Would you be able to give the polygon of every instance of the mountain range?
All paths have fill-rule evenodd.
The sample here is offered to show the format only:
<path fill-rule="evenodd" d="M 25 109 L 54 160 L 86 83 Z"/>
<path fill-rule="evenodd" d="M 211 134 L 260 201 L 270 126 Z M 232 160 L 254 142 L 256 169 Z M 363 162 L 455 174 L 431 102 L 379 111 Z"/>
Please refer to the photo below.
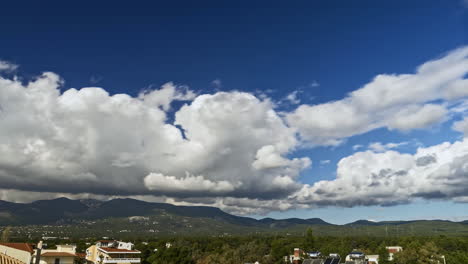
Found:
<path fill-rule="evenodd" d="M 0 225 L 40 225 L 62 223 L 72 219 L 94 220 L 108 218 L 157 215 L 158 213 L 165 212 L 173 215 L 197 218 L 208 218 L 224 221 L 233 224 L 249 226 L 276 224 L 282 226 L 301 224 L 317 224 L 332 225 L 318 218 L 304 219 L 294 218 L 277 220 L 270 218 L 266 218 L 259 220 L 253 218 L 237 216 L 229 214 L 215 207 L 199 206 L 177 206 L 165 203 L 154 203 L 131 199 L 115 199 L 107 201 L 91 200 L 71 200 L 67 198 L 58 198 L 51 200 L 41 200 L 30 203 L 13 203 L 0 200 Z"/>
<path fill-rule="evenodd" d="M 440 220 L 388 221 L 376 222 L 365 220 L 360 220 L 343 225 L 336 225 L 326 222 L 319 218 L 302 219 L 298 218 L 278 219 L 269 218 L 257 219 L 232 215 L 214 207 L 198 206 L 179 206 L 163 203 L 154 203 L 131 199 L 115 199 L 107 201 L 91 200 L 71 200 L 67 198 L 60 198 L 51 200 L 41 200 L 30 203 L 14 203 L 0 200 L 0 226 L 46 226 L 50 227 L 68 225 L 71 231 L 75 226 L 78 231 L 80 226 L 87 226 L 86 230 L 97 229 L 105 236 L 104 228 L 108 233 L 125 232 L 135 234 L 139 232 L 147 233 L 152 232 L 165 235 L 184 234 L 197 234 L 201 233 L 212 234 L 240 234 L 264 232 L 277 232 L 302 234 L 307 228 L 312 227 L 315 233 L 323 235 L 363 234 L 382 235 L 400 235 L 435 234 L 468 235 L 468 221 L 456 222 Z"/>

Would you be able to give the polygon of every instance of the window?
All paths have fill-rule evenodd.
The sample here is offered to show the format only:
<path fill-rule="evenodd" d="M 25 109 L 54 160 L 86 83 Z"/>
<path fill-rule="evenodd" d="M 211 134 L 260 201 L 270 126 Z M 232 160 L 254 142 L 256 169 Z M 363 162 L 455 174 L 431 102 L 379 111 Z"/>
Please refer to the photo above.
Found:
<path fill-rule="evenodd" d="M 55 260 L 54 264 L 60 264 L 60 258 L 55 258 Z"/>

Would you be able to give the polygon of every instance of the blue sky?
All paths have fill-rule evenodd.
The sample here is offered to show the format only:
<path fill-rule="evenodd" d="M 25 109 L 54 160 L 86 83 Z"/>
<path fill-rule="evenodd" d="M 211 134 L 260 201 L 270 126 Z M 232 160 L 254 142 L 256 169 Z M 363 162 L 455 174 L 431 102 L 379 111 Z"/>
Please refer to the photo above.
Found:
<path fill-rule="evenodd" d="M 259 98 L 268 97 L 280 117 L 285 119 L 301 105 L 319 105 L 343 99 L 350 93 L 371 82 L 378 74 L 413 74 L 418 66 L 445 56 L 456 49 L 468 44 L 468 9 L 463 1 L 296 1 L 292 3 L 281 1 L 241 1 L 233 2 L 207 1 L 197 2 L 183 1 L 140 3 L 81 2 L 75 4 L 30 2 L 27 6 L 10 3 L 2 3 L 0 54 L 0 60 L 20 66 L 17 70 L 4 73 L 5 78 L 19 76 L 23 84 L 36 78 L 44 71 L 56 73 L 65 82 L 57 88 L 63 92 L 72 88 L 101 87 L 111 95 L 122 94 L 137 97 L 145 90 L 156 90 L 167 82 L 172 82 L 199 95 L 238 91 L 252 94 Z M 320 180 L 332 181 L 336 178 L 337 162 L 360 151 L 366 151 L 371 143 L 405 143 L 392 149 L 402 153 L 416 154 L 418 147 L 430 147 L 446 142 L 463 141 L 463 134 L 452 129 L 453 123 L 463 119 L 467 113 L 450 111 L 446 118 L 439 122 L 413 129 L 390 129 L 386 125 L 343 137 L 340 144 L 317 144 L 311 140 L 300 140 L 281 154 L 289 159 L 308 157 L 313 165 L 299 171 L 295 181 L 311 185 Z M 466 196 L 448 196 L 442 199 L 411 199 L 397 202 L 391 207 L 381 207 L 378 203 L 364 206 L 357 203 L 348 208 L 337 202 L 303 208 L 292 207 L 285 211 L 273 209 L 242 211 L 239 206 L 224 209 L 234 213 L 241 213 L 257 217 L 320 217 L 335 224 L 361 219 L 387 220 L 425 218 L 468 219 Z M 193 196 L 174 194 L 176 188 L 160 190 L 151 183 L 149 189 L 167 196 L 175 202 L 215 205 L 219 202 L 204 202 L 203 197 L 194 191 Z M 3 188 L 10 190 L 79 194 L 86 191 L 43 187 L 35 189 L 7 183 Z M 194 98 L 174 101 L 166 112 L 168 123 L 174 122 L 177 111 Z M 111 190 L 93 190 L 89 192 L 98 195 L 119 195 L 117 187 Z M 234 193 L 232 197 L 256 199 L 251 195 L 242 196 L 253 191 L 254 187 Z M 451 106 L 455 104 L 444 99 L 436 98 L 424 102 Z M 162 170 L 180 180 L 182 172 L 172 172 L 170 168 Z M 3 199 L 23 200 L 5 192 Z M 127 195 L 149 195 L 136 189 Z M 296 92 L 295 103 L 285 98 Z M 145 166 L 144 173 L 160 173 Z M 17 180 L 23 181 L 20 173 L 12 174 Z M 99 178 L 101 167 L 92 172 Z M 460 97 L 456 103 L 462 104 L 466 97 Z M 225 179 L 207 177 L 220 183 Z M 271 196 L 268 191 L 260 199 Z M 197 173 L 203 174 L 203 169 L 197 168 Z M 271 205 L 262 206 L 266 208 L 277 208 Z M 280 194 L 286 190 L 271 191 Z"/>

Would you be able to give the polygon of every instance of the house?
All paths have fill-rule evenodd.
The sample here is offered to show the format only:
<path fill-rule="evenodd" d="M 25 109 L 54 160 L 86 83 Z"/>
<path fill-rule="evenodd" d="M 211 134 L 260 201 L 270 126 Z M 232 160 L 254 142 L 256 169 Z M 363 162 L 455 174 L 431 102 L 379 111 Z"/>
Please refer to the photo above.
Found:
<path fill-rule="evenodd" d="M 302 262 L 304 253 L 302 249 L 298 248 L 294 248 L 294 254 L 289 256 L 290 263 L 296 264 L 300 264 Z"/>
<path fill-rule="evenodd" d="M 16 259 L 9 256 L 5 255 L 1 253 L 0 254 L 0 263 L 3 264 L 27 264 L 25 263 L 20 261 Z"/>
<path fill-rule="evenodd" d="M 388 260 L 392 261 L 393 259 L 393 255 L 398 252 L 402 251 L 404 249 L 400 246 L 387 246 L 386 248 L 389 254 L 389 258 Z"/>
<path fill-rule="evenodd" d="M 368 263 L 369 264 L 378 264 L 379 262 L 379 255 L 367 255 Z"/>
<path fill-rule="evenodd" d="M 0 243 L 0 253 L 1 259 L 0 263 L 20 263 L 29 264 L 31 261 L 32 255 L 34 252 L 32 245 L 27 243 Z"/>
<path fill-rule="evenodd" d="M 363 252 L 356 250 L 354 250 L 346 256 L 345 261 L 346 262 L 353 262 L 356 264 L 363 264 L 367 263 L 367 259 L 365 254 Z"/>
<path fill-rule="evenodd" d="M 56 249 L 42 249 L 40 252 L 40 264 L 74 264 L 77 259 L 76 250 L 76 245 L 57 245 Z M 37 250 L 36 248 L 33 258 L 33 264 L 36 260 Z"/>
<path fill-rule="evenodd" d="M 101 247 L 113 247 L 116 242 L 115 240 L 100 240 L 96 242 L 96 246 Z"/>
<path fill-rule="evenodd" d="M 141 263 L 140 254 L 141 252 L 137 250 L 134 250 L 134 244 L 129 242 L 115 241 L 104 241 L 99 241 L 94 245 L 89 247 L 86 251 L 86 261 L 96 264 L 137 264 Z"/>
<path fill-rule="evenodd" d="M 54 252 L 53 251 L 49 252 L 41 253 L 40 264 L 74 264 L 77 257 L 75 254 L 67 252 Z"/>

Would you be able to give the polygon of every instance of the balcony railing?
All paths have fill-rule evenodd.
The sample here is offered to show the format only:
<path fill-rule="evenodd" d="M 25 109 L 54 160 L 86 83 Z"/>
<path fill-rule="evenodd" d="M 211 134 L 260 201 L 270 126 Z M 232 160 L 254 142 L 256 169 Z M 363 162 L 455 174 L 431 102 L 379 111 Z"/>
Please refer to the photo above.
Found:
<path fill-rule="evenodd" d="M 108 258 L 103 260 L 103 263 L 140 263 L 141 261 L 141 259 L 139 258 Z"/>

